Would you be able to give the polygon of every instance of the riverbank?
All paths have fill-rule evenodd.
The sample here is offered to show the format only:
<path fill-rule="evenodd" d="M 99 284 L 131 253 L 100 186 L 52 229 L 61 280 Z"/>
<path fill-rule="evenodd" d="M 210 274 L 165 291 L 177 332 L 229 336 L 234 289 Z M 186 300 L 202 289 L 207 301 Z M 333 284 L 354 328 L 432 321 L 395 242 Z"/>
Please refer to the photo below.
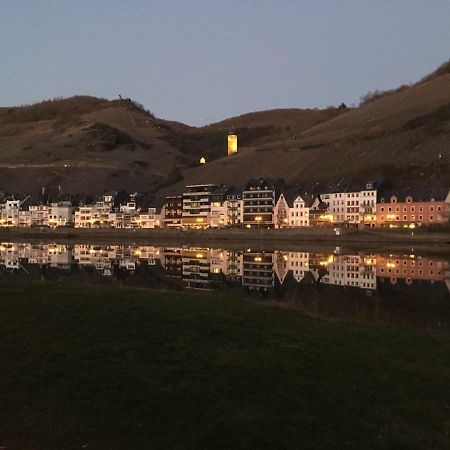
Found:
<path fill-rule="evenodd" d="M 281 230 L 267 229 L 215 229 L 199 230 L 151 229 L 139 230 L 117 229 L 81 229 L 63 228 L 59 229 L 39 228 L 1 228 L 0 233 L 0 239 L 4 241 L 33 240 L 67 242 L 100 243 L 118 244 L 123 243 L 142 243 L 158 245 L 200 245 L 213 247 L 234 248 L 248 248 L 271 250 L 280 249 L 325 249 L 330 250 L 337 246 L 349 249 L 387 251 L 395 250 L 404 251 L 418 250 L 439 254 L 450 254 L 450 230 L 432 231 L 426 229 L 406 230 L 401 229 L 395 230 L 366 230 L 342 229 L 341 235 L 336 235 L 332 229 L 326 228 L 286 229 Z"/>
<path fill-rule="evenodd" d="M 383 448 L 446 449 L 450 447 L 448 415 L 450 366 L 449 360 L 450 342 L 448 334 L 310 319 L 295 311 L 282 309 L 266 301 L 229 299 L 220 294 L 159 292 L 146 290 L 73 286 L 62 283 L 15 283 L 0 281 L 0 316 L 2 367 L 0 375 L 0 434 L 2 446 L 13 449 L 58 450 L 63 448 L 122 449 L 159 448 L 214 449 L 335 448 L 378 450 Z"/>

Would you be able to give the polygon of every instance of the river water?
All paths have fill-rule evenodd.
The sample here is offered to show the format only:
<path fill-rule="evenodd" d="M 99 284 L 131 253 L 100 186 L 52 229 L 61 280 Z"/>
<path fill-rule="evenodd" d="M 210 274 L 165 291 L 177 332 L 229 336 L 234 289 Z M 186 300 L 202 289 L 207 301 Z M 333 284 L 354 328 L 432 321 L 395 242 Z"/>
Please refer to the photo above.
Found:
<path fill-rule="evenodd" d="M 4 283 L 25 279 L 34 279 L 41 282 L 54 281 L 101 285 L 109 285 L 181 291 L 185 290 L 193 293 L 216 292 L 246 301 L 247 297 L 259 298 L 297 309 L 310 316 L 333 319 L 348 319 L 360 322 L 390 324 L 450 330 L 450 257 L 395 253 L 342 252 L 339 248 L 323 252 L 282 250 L 270 251 L 249 248 L 231 249 L 184 245 L 178 246 L 82 244 L 4 242 L 0 244 L 0 280 Z"/>

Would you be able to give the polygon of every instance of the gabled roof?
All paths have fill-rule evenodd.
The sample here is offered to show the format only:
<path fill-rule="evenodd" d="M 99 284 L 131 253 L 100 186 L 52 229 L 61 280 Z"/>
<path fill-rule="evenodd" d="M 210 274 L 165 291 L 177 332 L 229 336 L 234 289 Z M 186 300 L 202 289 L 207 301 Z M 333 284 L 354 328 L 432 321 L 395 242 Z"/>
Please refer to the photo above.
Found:
<path fill-rule="evenodd" d="M 336 193 L 357 192 L 362 191 L 367 189 L 377 189 L 381 187 L 384 181 L 382 178 L 371 179 L 363 180 L 356 178 L 341 178 L 337 183 L 331 184 L 325 187 L 322 191 L 324 193 Z M 369 188 L 368 185 L 373 186 Z"/>
<path fill-rule="evenodd" d="M 296 185 L 298 186 L 292 186 L 288 188 L 283 189 L 282 194 L 286 201 L 289 207 L 293 207 L 294 201 L 300 196 L 305 203 L 305 207 L 311 207 L 314 202 L 318 196 L 318 194 L 304 189 L 302 186 Z M 320 202 L 320 196 L 319 199 Z"/>
<path fill-rule="evenodd" d="M 273 189 L 281 188 L 285 186 L 286 184 L 284 179 L 282 178 L 270 178 L 260 177 L 262 178 L 257 178 L 249 180 L 246 184 L 245 184 L 243 189 L 246 190 L 251 187 L 261 188 L 265 186 L 268 186 Z"/>
<path fill-rule="evenodd" d="M 5 194 L 1 199 L 1 200 L 3 203 L 7 201 L 18 201 L 16 200 L 22 201 L 28 197 L 28 195 L 16 194 Z"/>
<path fill-rule="evenodd" d="M 424 202 L 431 201 L 432 198 L 435 201 L 444 201 L 449 193 L 449 188 L 441 188 L 429 186 L 414 186 L 412 187 L 405 188 L 398 190 L 389 190 L 383 191 L 380 195 L 380 200 L 383 199 L 386 201 L 390 201 L 390 198 L 393 196 L 397 197 L 397 202 L 404 202 L 407 197 L 411 197 L 413 201 L 418 202 Z"/>
<path fill-rule="evenodd" d="M 21 205 L 22 210 L 23 209 L 27 209 L 31 206 L 36 206 L 47 205 L 47 201 L 41 196 L 29 196 L 24 199 L 24 200 Z"/>
<path fill-rule="evenodd" d="M 280 195 L 284 195 L 283 196 L 287 203 L 289 207 L 292 207 L 295 199 L 298 196 L 299 188 L 298 186 L 292 186 L 284 189 Z"/>
<path fill-rule="evenodd" d="M 301 193 L 301 192 L 297 195 L 296 199 L 297 197 L 301 197 L 304 202 L 306 207 L 311 207 L 314 202 L 318 196 L 315 194 L 305 193 Z"/>

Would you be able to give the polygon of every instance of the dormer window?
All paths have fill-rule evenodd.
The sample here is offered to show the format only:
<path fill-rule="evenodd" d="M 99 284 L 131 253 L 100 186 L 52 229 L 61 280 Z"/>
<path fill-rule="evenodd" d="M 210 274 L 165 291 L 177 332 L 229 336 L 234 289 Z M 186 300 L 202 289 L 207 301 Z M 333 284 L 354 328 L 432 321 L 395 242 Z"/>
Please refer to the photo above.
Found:
<path fill-rule="evenodd" d="M 411 203 L 412 202 L 412 198 L 413 197 L 410 196 L 406 197 L 406 201 L 407 203 Z"/>
<path fill-rule="evenodd" d="M 396 196 L 392 196 L 391 199 L 391 203 L 397 203 L 397 197 Z"/>

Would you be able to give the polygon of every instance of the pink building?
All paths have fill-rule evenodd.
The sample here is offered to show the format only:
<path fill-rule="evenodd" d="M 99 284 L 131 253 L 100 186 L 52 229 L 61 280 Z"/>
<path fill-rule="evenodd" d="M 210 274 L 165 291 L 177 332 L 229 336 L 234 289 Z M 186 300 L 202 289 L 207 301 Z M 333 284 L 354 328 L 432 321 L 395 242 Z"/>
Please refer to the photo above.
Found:
<path fill-rule="evenodd" d="M 442 224 L 448 221 L 450 212 L 450 193 L 449 189 L 441 189 L 424 187 L 422 188 L 409 188 L 396 192 L 385 193 L 380 196 L 379 201 L 376 206 L 376 223 L 377 227 L 406 227 L 420 225 Z"/>

